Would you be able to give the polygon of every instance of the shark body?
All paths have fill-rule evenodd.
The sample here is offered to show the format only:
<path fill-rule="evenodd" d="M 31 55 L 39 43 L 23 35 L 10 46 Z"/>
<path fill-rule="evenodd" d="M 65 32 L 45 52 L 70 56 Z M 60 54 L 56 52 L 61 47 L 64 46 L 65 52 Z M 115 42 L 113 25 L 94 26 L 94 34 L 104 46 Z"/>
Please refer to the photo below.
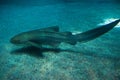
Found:
<path fill-rule="evenodd" d="M 58 45 L 62 42 L 68 43 L 72 45 L 74 45 L 78 42 L 86 42 L 94 39 L 100 36 L 109 31 L 114 27 L 120 22 L 120 19 L 117 20 L 112 22 L 108 24 L 95 28 L 91 30 L 89 30 L 85 32 L 73 35 L 71 32 L 61 32 L 60 33 L 59 28 L 58 26 L 54 26 L 46 28 L 34 30 L 26 32 L 21 33 L 11 38 L 10 42 L 14 44 L 19 45 L 32 46 L 40 48 L 43 45 L 47 45 L 54 46 Z"/>

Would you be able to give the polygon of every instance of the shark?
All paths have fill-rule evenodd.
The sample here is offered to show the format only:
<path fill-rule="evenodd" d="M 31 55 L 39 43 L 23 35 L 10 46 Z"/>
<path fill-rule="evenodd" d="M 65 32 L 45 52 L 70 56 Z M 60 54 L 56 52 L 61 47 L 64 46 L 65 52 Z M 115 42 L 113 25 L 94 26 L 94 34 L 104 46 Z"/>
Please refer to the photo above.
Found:
<path fill-rule="evenodd" d="M 115 27 L 120 21 L 120 19 L 118 19 L 110 23 L 103 25 L 100 26 L 96 28 L 80 33 L 76 34 L 71 34 L 73 33 L 69 31 L 63 32 L 62 33 L 59 29 L 59 26 L 53 26 L 45 28 L 33 30 L 25 32 L 23 32 L 19 34 L 16 35 L 10 39 L 10 42 L 13 44 L 17 45 L 32 46 L 39 48 L 41 48 L 43 44 L 44 45 L 53 46 L 57 46 L 61 43 L 63 42 L 66 43 L 73 45 L 74 45 L 78 42 L 82 43 L 87 42 L 91 40 L 95 39 L 106 33 Z"/>

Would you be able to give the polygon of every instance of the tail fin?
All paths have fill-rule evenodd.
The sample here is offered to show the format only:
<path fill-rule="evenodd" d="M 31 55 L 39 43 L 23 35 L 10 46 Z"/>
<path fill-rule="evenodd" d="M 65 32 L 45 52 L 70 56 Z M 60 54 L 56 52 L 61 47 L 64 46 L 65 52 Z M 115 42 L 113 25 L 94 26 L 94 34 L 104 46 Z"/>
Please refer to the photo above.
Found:
<path fill-rule="evenodd" d="M 77 41 L 82 42 L 86 42 L 94 39 L 100 36 L 109 31 L 114 27 L 120 22 L 120 19 L 119 19 L 115 21 L 110 23 L 97 28 L 90 30 L 87 31 L 79 34 L 76 34 L 75 37 L 77 40 Z"/>

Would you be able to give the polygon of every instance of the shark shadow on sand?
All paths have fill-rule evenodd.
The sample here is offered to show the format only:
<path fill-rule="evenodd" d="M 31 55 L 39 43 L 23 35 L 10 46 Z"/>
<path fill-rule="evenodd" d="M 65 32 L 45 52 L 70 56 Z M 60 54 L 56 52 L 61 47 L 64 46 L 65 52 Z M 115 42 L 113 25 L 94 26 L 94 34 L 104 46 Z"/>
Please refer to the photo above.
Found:
<path fill-rule="evenodd" d="M 42 54 L 45 52 L 51 52 L 55 54 L 57 54 L 61 52 L 65 52 L 74 53 L 82 53 L 80 52 L 75 50 L 67 49 L 53 48 L 48 48 L 42 47 L 40 48 L 32 46 L 27 46 L 29 47 L 24 47 L 13 50 L 10 52 L 11 54 L 20 55 L 24 55 L 24 54 L 34 57 L 38 58 L 42 58 L 46 57 Z"/>
<path fill-rule="evenodd" d="M 114 60 L 117 61 L 115 60 L 120 60 L 120 57 L 106 54 L 103 54 L 97 53 L 93 51 L 88 50 L 82 51 L 81 50 L 79 51 L 68 49 L 53 48 L 42 48 L 44 47 L 39 48 L 32 46 L 28 46 L 30 47 L 25 47 L 13 50 L 12 52 L 11 50 L 11 54 L 20 55 L 24 55 L 24 54 L 34 57 L 38 58 L 42 58 L 46 57 L 42 54 L 45 52 L 51 52 L 55 54 L 59 54 L 61 52 L 69 52 L 70 54 L 74 54 L 72 53 L 76 54 L 80 54 L 88 56 L 102 58 Z"/>
<path fill-rule="evenodd" d="M 62 51 L 65 51 L 63 50 L 58 48 L 52 49 L 54 48 L 39 48 L 32 46 L 27 46 L 29 47 L 25 47 L 13 50 L 12 52 L 11 50 L 11 54 L 21 55 L 26 54 L 34 57 L 39 58 L 39 57 L 44 58 L 43 52 L 44 53 L 45 52 L 51 52 L 58 53 Z"/>

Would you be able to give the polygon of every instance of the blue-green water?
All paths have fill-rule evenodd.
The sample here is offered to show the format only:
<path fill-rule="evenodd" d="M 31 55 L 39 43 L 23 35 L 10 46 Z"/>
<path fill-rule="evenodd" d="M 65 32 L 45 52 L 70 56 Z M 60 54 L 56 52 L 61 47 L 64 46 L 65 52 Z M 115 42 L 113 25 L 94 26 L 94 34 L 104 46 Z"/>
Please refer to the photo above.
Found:
<path fill-rule="evenodd" d="M 0 80 L 119 80 L 120 78 L 120 34 L 120 29 L 119 25 L 112 30 L 106 34 L 96 39 L 86 43 L 79 43 L 74 46 L 64 43 L 59 46 L 63 49 L 67 49 L 70 51 L 56 51 L 36 49 L 31 47 L 26 49 L 26 48 L 22 49 L 19 47 L 14 45 L 9 42 L 9 39 L 15 35 L 22 32 L 35 29 L 43 28 L 51 26 L 57 25 L 59 26 L 61 31 L 82 32 L 94 28 L 98 26 L 98 24 L 103 23 L 107 20 L 120 18 L 120 9 L 119 0 L 116 4 L 115 1 L 107 1 L 109 0 L 103 1 L 96 1 L 92 0 L 91 2 L 86 0 L 84 1 L 74 0 L 76 1 L 68 0 L 61 1 L 57 0 L 52 0 L 48 2 L 47 0 L 43 1 L 39 1 L 39 0 L 34 1 L 30 0 L 30 2 L 24 1 L 26 2 L 12 0 L 12 2 L 8 1 L 8 2 L 3 1 L 0 5 Z M 16 50 L 17 50 L 15 54 L 11 53 Z"/>

